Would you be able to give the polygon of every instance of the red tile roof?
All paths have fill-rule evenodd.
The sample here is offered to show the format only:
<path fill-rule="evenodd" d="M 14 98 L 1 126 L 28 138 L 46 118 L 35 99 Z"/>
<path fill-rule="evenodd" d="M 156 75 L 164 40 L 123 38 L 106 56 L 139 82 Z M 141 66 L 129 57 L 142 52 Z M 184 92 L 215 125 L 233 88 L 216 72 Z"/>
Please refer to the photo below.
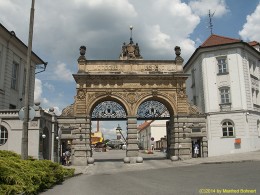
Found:
<path fill-rule="evenodd" d="M 252 41 L 247 43 L 251 46 L 253 46 L 260 45 L 260 43 L 256 41 Z"/>
<path fill-rule="evenodd" d="M 148 127 L 149 125 L 150 127 L 150 124 L 154 121 L 152 120 L 148 121 L 146 121 L 137 127 L 138 131 L 140 131 Z"/>
<path fill-rule="evenodd" d="M 219 45 L 232 43 L 241 42 L 241 40 L 239 39 L 237 39 L 226 37 L 213 34 L 212 35 L 208 37 L 208 39 L 200 46 L 203 47 L 214 46 Z"/>

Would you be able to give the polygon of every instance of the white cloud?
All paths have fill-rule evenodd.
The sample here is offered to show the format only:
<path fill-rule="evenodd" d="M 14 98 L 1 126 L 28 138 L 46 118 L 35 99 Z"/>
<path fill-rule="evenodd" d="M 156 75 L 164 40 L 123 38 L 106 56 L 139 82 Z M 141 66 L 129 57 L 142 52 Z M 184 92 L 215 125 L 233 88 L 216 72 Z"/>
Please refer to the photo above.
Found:
<path fill-rule="evenodd" d="M 185 48 L 185 52 L 182 56 L 183 58 L 187 60 L 187 59 L 191 56 L 186 54 L 192 54 L 196 49 L 195 42 L 190 39 L 185 39 L 180 42 L 180 46 L 183 52 L 183 48 Z"/>
<path fill-rule="evenodd" d="M 42 84 L 41 80 L 40 80 L 36 78 L 35 81 L 34 97 L 34 99 L 35 102 L 40 102 L 41 101 L 42 89 Z"/>
<path fill-rule="evenodd" d="M 170 36 L 162 32 L 161 31 L 160 27 L 157 23 L 157 25 L 151 26 L 149 32 L 150 30 L 151 40 L 151 46 L 159 51 L 164 50 L 169 50 L 171 46 L 170 41 Z"/>
<path fill-rule="evenodd" d="M 247 21 L 243 26 L 243 28 L 240 32 L 239 30 L 239 35 L 243 38 L 241 39 L 252 41 L 260 41 L 260 27 L 259 23 L 260 19 L 260 3 L 259 3 L 255 10 L 252 14 L 247 16 Z"/>
<path fill-rule="evenodd" d="M 42 85 L 45 87 L 50 91 L 53 92 L 55 91 L 55 89 L 54 85 L 51 84 L 47 82 L 46 82 Z"/>
<path fill-rule="evenodd" d="M 46 98 L 42 98 L 42 104 L 44 105 L 48 105 L 49 104 L 49 100 Z"/>
<path fill-rule="evenodd" d="M 57 116 L 61 115 L 62 112 L 59 107 L 52 107 L 54 108 L 54 112 Z"/>
<path fill-rule="evenodd" d="M 56 80 L 70 81 L 74 81 L 74 79 L 73 79 L 71 70 L 68 69 L 65 63 L 59 63 L 56 67 L 54 71 L 55 76 Z"/>
<path fill-rule="evenodd" d="M 192 9 L 194 12 L 196 14 L 200 16 L 208 16 L 209 12 L 210 9 L 212 14 L 214 13 L 214 17 L 221 17 L 226 14 L 229 10 L 225 2 L 225 0 L 194 0 L 189 3 L 189 4 Z"/>

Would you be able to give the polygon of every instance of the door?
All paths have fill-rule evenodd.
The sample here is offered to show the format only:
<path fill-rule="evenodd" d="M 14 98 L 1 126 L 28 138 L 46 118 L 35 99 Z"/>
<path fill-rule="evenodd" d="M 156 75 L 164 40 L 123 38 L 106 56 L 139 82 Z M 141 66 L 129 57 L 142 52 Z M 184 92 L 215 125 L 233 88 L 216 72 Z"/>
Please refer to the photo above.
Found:
<path fill-rule="evenodd" d="M 192 156 L 193 158 L 198 157 L 202 157 L 201 153 L 202 155 L 202 138 L 192 138 Z M 198 154 L 196 157 L 195 152 L 195 147 L 197 143 L 198 149 Z"/>

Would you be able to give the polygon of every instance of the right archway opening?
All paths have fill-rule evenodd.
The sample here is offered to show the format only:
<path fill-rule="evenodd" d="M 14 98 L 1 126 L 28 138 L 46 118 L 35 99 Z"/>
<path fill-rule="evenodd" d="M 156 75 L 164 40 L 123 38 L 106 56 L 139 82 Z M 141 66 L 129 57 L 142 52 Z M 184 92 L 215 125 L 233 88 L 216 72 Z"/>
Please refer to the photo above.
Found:
<path fill-rule="evenodd" d="M 171 128 L 174 120 L 173 118 L 174 114 L 173 113 L 173 109 L 169 108 L 168 104 L 160 100 L 149 99 L 141 103 L 138 108 L 137 113 L 138 127 L 137 127 L 139 154 L 141 156 L 146 160 L 153 159 L 164 159 L 170 156 L 169 155 L 171 141 Z"/>

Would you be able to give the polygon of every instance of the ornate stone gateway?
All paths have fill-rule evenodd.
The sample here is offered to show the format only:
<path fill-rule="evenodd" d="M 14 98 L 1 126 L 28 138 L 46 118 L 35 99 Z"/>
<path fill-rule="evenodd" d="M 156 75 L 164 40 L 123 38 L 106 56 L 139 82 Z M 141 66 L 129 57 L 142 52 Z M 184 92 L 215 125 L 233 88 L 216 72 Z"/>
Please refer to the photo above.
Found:
<path fill-rule="evenodd" d="M 77 84 L 77 92 L 74 103 L 67 112 L 76 118 L 74 129 L 72 132 L 73 136 L 72 147 L 72 163 L 76 165 L 86 165 L 92 156 L 90 139 L 91 131 L 91 121 L 100 119 L 105 120 L 118 120 L 123 119 L 127 121 L 127 147 L 126 156 L 130 158 L 131 162 L 135 162 L 138 155 L 137 124 L 137 120 L 156 119 L 169 119 L 167 132 L 169 132 L 167 136 L 169 140 L 168 157 L 175 156 L 178 150 L 178 156 L 191 157 L 191 140 L 188 135 L 180 150 L 179 145 L 179 130 L 176 130 L 176 126 L 182 131 L 183 122 L 187 121 L 187 116 L 190 112 L 190 107 L 187 101 L 187 97 L 185 93 L 185 81 L 188 75 L 183 73 L 182 65 L 183 60 L 180 54 L 180 48 L 175 46 L 175 52 L 176 56 L 175 60 L 143 60 L 139 48 L 138 43 L 134 44 L 132 37 L 129 44 L 123 44 L 119 60 L 87 60 L 85 56 L 86 46 L 80 46 L 80 56 L 78 59 L 78 72 L 73 76 Z"/>

